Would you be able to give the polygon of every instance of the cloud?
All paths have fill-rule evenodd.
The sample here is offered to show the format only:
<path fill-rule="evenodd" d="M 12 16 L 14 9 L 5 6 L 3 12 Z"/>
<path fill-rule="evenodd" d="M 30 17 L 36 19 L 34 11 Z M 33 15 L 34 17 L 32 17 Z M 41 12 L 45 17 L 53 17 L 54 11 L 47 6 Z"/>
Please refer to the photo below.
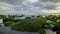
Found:
<path fill-rule="evenodd" d="M 48 10 L 48 9 L 50 10 L 56 8 L 56 6 L 52 3 L 51 2 L 41 2 L 41 1 L 48 1 L 48 0 L 40 0 L 39 2 L 38 0 L 0 0 L 1 1 L 9 4 L 12 4 L 12 5 L 19 5 L 19 6 L 22 5 L 25 10 L 32 7 L 33 5 L 34 7 L 39 7 L 40 9 L 47 9 Z M 18 8 L 20 8 L 20 7 L 17 7 L 15 9 L 18 10 Z M 23 2 L 25 5 L 23 5 Z M 49 0 L 50 1 L 50 0 Z M 33 2 L 34 2 L 34 3 Z M 27 7 L 27 8 L 26 8 Z M 16 9 L 17 8 L 17 9 Z"/>
<path fill-rule="evenodd" d="M 60 2 L 60 0 L 40 0 L 38 1 L 49 2 L 47 1 L 51 2 L 56 3 Z"/>
<path fill-rule="evenodd" d="M 54 3 L 48 2 L 40 2 L 38 1 L 34 3 L 31 3 L 31 1 L 27 1 L 29 0 L 25 1 L 21 4 L 19 5 L 14 5 L 13 9 L 11 10 L 16 12 L 13 12 L 19 14 L 24 14 L 28 15 L 31 14 L 29 15 L 35 14 L 36 15 L 42 13 L 49 13 L 48 9 L 49 10 L 53 10 L 57 7 L 56 6 Z"/>
<path fill-rule="evenodd" d="M 7 12 L 7 14 L 10 12 L 10 14 L 26 14 L 26 15 L 32 15 L 33 14 L 37 15 L 37 14 L 41 14 L 41 13 L 48 13 L 51 12 L 50 10 L 55 10 L 55 9 L 59 9 L 60 10 L 59 7 L 60 7 L 60 3 L 58 3 L 58 1 L 56 1 L 56 0 L 54 1 L 54 0 L 49 0 L 49 1 L 48 0 L 34 0 L 32 1 L 32 0 L 0 0 L 1 2 L 0 2 L 0 5 L 1 7 L 0 7 L 0 10 L 8 10 L 9 12 L 6 11 Z M 57 2 L 55 3 L 55 1 Z M 4 13 L 4 11 L 2 13 Z M 12 10 L 10 11 L 10 10 Z M 1 3 L 2 2 L 2 3 Z M 49 11 L 48 11 L 49 10 Z M 53 11 L 54 12 L 54 11 Z"/>
<path fill-rule="evenodd" d="M 14 5 L 20 4 L 24 1 L 26 0 L 0 0 L 2 2 L 3 2 Z"/>
<path fill-rule="evenodd" d="M 0 14 L 7 14 L 12 10 L 10 9 L 14 6 L 3 2 L 0 2 Z"/>
<path fill-rule="evenodd" d="M 14 6 L 3 2 L 0 2 L 0 11 L 3 10 L 9 10 Z"/>
<path fill-rule="evenodd" d="M 51 5 L 49 6 L 45 6 L 45 9 L 49 10 L 53 10 L 57 7 L 55 5 Z"/>
<path fill-rule="evenodd" d="M 54 10 L 56 7 L 57 6 L 52 3 L 50 3 L 38 2 L 32 3 L 28 2 L 24 2 L 20 5 L 15 5 L 13 8 L 14 11 L 33 11 L 34 12 L 35 11 L 47 9 L 45 10 Z"/>

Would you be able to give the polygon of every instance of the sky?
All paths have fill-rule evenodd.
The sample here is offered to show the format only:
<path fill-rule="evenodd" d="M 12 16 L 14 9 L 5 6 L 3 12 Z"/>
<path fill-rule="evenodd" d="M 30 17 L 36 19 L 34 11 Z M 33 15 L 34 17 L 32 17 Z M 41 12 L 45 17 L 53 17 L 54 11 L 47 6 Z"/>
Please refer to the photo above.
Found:
<path fill-rule="evenodd" d="M 18 15 L 22 14 L 27 15 L 38 15 L 43 14 L 47 13 L 45 14 L 50 13 L 60 13 L 60 0 L 0 0 L 0 14 L 8 15 L 9 14 L 14 15 L 18 14 Z"/>

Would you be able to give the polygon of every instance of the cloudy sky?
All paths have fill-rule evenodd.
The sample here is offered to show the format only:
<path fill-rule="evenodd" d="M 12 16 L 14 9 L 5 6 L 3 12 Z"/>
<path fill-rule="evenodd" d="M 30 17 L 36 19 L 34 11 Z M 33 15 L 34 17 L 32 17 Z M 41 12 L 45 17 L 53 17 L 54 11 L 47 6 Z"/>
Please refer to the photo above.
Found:
<path fill-rule="evenodd" d="M 13 14 L 11 15 L 15 14 L 19 14 L 32 15 L 38 15 L 44 13 L 60 13 L 60 0 L 0 0 L 0 14 Z"/>

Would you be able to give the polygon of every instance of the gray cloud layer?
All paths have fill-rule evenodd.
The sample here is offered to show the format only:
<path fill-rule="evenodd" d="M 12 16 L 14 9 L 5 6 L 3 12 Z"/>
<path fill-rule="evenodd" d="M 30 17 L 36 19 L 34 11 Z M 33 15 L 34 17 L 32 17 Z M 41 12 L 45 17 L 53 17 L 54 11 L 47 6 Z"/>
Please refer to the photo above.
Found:
<path fill-rule="evenodd" d="M 34 14 L 32 13 L 37 14 L 40 12 L 42 12 L 42 10 L 54 10 L 57 6 L 54 4 L 60 2 L 60 0 L 37 0 L 39 1 L 32 3 L 33 2 L 29 2 L 29 0 L 0 0 L 0 1 L 8 4 L 13 5 L 12 10 L 10 11 L 14 11 L 19 13 L 19 10 L 21 13 L 21 10 L 24 14 L 25 11 L 25 15 L 27 11 L 29 15 L 30 12 L 30 14 Z"/>
<path fill-rule="evenodd" d="M 48 1 L 55 2 L 56 1 L 56 2 L 60 1 L 60 0 L 39 0 L 41 1 L 39 2 L 37 2 L 33 4 L 26 3 L 29 5 L 31 5 L 29 6 L 25 5 L 26 6 L 24 7 L 24 5 L 21 6 L 23 6 L 26 10 L 26 8 L 25 7 L 30 8 L 29 7 L 32 5 L 33 5 L 33 6 L 45 9 L 51 9 L 49 10 L 56 8 L 56 6 L 51 4 L 52 5 L 48 5 L 45 3 L 47 6 L 44 6 L 41 2 L 42 1 Z M 28 1 L 26 0 L 0 0 L 1 1 L 9 4 L 16 5 L 21 5 L 22 3 L 23 2 Z M 18 7 L 17 9 L 19 9 Z"/>
<path fill-rule="evenodd" d="M 50 1 L 51 2 L 57 3 L 60 2 L 60 0 L 42 0 L 40 1 L 46 2 Z"/>
<path fill-rule="evenodd" d="M 19 4 L 20 4 L 25 0 L 0 0 L 0 1 L 10 4 L 14 5 Z"/>

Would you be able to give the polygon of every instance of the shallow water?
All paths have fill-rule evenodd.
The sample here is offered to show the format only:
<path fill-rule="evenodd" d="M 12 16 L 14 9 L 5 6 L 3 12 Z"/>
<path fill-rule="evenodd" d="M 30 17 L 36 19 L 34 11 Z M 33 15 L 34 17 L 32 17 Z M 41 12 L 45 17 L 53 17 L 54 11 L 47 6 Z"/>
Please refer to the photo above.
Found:
<path fill-rule="evenodd" d="M 0 27 L 0 34 L 40 34 L 37 32 L 33 33 L 29 32 L 23 32 L 11 30 L 10 27 Z"/>

